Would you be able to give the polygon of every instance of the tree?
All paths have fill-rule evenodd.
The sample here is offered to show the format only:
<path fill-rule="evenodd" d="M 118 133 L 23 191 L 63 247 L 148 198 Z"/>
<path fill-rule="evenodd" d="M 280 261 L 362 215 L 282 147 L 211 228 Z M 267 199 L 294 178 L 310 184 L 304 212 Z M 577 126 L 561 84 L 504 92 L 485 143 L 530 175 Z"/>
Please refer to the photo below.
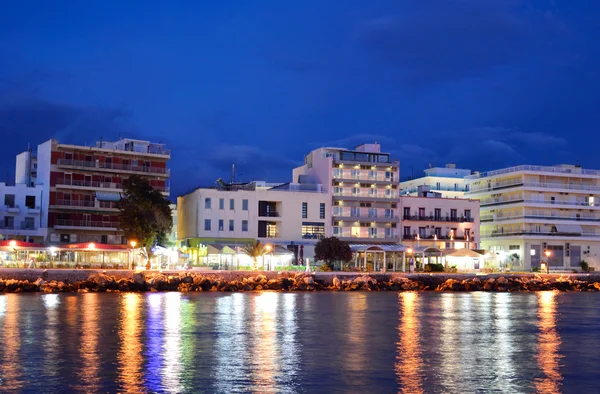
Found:
<path fill-rule="evenodd" d="M 319 241 L 315 247 L 315 259 L 317 260 L 324 261 L 332 270 L 334 267 L 334 262 L 349 262 L 352 258 L 352 253 L 349 245 L 347 242 L 341 241 L 336 237 L 331 237 L 329 238 L 324 238 Z"/>
<path fill-rule="evenodd" d="M 151 248 L 157 244 L 165 242 L 172 228 L 172 216 L 169 200 L 163 196 L 161 192 L 153 188 L 145 178 L 133 175 L 123 182 L 124 192 L 122 198 L 117 204 L 120 214 L 119 220 L 121 228 L 124 232 L 127 239 L 136 241 L 142 255 L 147 261 L 146 269 L 149 269 L 149 259 L 151 255 Z"/>
<path fill-rule="evenodd" d="M 258 240 L 250 243 L 241 248 L 244 253 L 252 258 L 254 263 L 252 268 L 256 271 L 258 263 L 258 258 L 262 256 L 266 253 L 265 246 Z M 263 263 L 264 266 L 264 260 Z"/>

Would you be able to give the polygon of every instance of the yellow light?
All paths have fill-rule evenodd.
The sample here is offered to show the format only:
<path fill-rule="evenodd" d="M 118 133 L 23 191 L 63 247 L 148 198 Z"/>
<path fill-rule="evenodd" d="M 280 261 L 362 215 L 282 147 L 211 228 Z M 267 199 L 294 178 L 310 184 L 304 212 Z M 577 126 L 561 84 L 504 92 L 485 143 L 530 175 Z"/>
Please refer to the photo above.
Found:
<path fill-rule="evenodd" d="M 89 243 L 88 248 L 89 249 L 93 249 L 95 248 L 95 244 L 93 243 Z"/>
<path fill-rule="evenodd" d="M 551 251 L 548 250 L 547 249 L 544 253 L 546 257 L 550 257 L 551 255 Z"/>
<path fill-rule="evenodd" d="M 10 247 L 15 247 L 17 244 L 18 243 L 14 240 L 11 240 L 9 243 Z"/>
<path fill-rule="evenodd" d="M 268 244 L 266 245 L 264 246 L 266 247 L 264 247 L 267 252 L 270 252 L 272 249 L 272 245 Z"/>
<path fill-rule="evenodd" d="M 408 248 L 407 251 L 408 254 L 412 254 L 413 253 L 413 249 L 412 248 Z"/>
<path fill-rule="evenodd" d="M 136 247 L 137 243 L 137 241 L 133 240 L 131 240 L 130 243 L 131 247 L 134 248 Z"/>

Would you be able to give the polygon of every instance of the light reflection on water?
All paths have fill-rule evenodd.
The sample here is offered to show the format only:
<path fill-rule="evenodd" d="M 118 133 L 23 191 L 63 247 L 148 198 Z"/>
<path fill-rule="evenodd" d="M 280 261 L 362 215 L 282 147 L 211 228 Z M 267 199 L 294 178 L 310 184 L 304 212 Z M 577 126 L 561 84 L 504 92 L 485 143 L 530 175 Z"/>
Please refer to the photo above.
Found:
<path fill-rule="evenodd" d="M 400 301 L 400 322 L 398 330 L 399 340 L 397 344 L 396 371 L 400 388 L 399 392 L 404 393 L 424 393 L 422 385 L 422 372 L 423 362 L 421 354 L 418 309 L 419 299 L 419 293 L 413 292 L 406 292 L 398 294 Z"/>
<path fill-rule="evenodd" d="M 586 339 L 596 345 L 600 340 L 600 300 L 597 295 L 547 292 L 526 294 L 456 293 L 366 293 L 304 294 L 264 292 L 229 294 L 202 294 L 154 293 L 150 294 L 0 295 L 0 392 L 220 392 L 355 392 L 372 386 L 373 392 L 434 393 L 456 392 L 555 393 L 567 388 L 579 392 L 593 392 L 600 384 L 600 378 L 591 373 L 577 380 L 572 369 L 590 371 L 600 369 L 600 362 L 593 352 L 577 352 L 576 346 L 587 346 L 572 339 L 580 338 L 578 322 L 586 320 Z"/>
<path fill-rule="evenodd" d="M 539 309 L 538 313 L 539 321 L 539 331 L 538 344 L 539 348 L 537 358 L 540 369 L 544 376 L 535 380 L 535 386 L 538 393 L 555 393 L 560 392 L 560 388 L 562 384 L 562 377 L 559 367 L 559 362 L 562 357 L 559 353 L 559 349 L 561 344 L 561 339 L 557 330 L 557 306 L 556 299 L 559 293 L 551 291 L 545 291 L 537 294 L 539 302 Z"/>

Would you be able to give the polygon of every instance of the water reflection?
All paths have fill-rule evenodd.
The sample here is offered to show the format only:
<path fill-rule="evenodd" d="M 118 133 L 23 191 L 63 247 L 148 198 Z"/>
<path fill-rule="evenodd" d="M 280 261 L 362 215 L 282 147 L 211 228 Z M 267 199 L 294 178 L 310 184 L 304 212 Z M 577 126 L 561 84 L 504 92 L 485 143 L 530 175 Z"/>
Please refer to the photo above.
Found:
<path fill-rule="evenodd" d="M 181 380 L 182 367 L 181 360 L 182 353 L 181 342 L 181 293 L 167 293 L 165 296 L 165 332 L 163 349 L 164 359 L 164 364 L 161 372 L 162 380 L 162 387 L 168 392 L 178 393 L 183 391 Z"/>
<path fill-rule="evenodd" d="M 59 333 L 60 326 L 59 323 L 59 312 L 58 308 L 60 303 L 60 299 L 58 294 L 45 294 L 41 296 L 46 310 L 46 324 L 44 332 L 44 353 L 45 357 L 44 362 L 44 374 L 49 377 L 58 377 L 58 365 L 57 361 L 59 360 L 58 354 L 60 346 Z"/>
<path fill-rule="evenodd" d="M 80 355 L 82 364 L 77 375 L 79 381 L 88 392 L 97 392 L 100 388 L 100 356 L 98 347 L 99 331 L 99 319 L 101 315 L 99 308 L 99 294 L 95 293 L 88 293 L 81 296 L 80 300 L 81 304 L 81 310 L 85 311 L 81 320 L 81 334 Z"/>
<path fill-rule="evenodd" d="M 143 392 L 142 379 L 142 352 L 141 354 L 142 343 L 140 337 L 140 332 L 143 328 L 140 317 L 141 295 L 133 293 L 127 293 L 122 296 L 120 300 L 120 325 L 119 330 L 120 346 L 118 354 L 118 379 L 124 392 Z"/>
<path fill-rule="evenodd" d="M 19 312 L 21 297 L 20 295 L 10 295 L 8 296 L 0 296 L 0 316 L 3 320 L 2 333 L 2 350 L 0 358 L 0 386 L 3 390 L 12 391 L 18 391 L 23 387 L 21 363 L 15 361 L 18 357 L 21 344 L 21 340 L 19 330 Z"/>
<path fill-rule="evenodd" d="M 457 348 L 460 330 L 460 320 L 457 315 L 458 311 L 456 303 L 457 294 L 445 293 L 441 295 L 440 337 L 441 344 L 440 349 L 441 363 L 439 368 L 444 377 L 443 384 L 446 391 L 456 390 L 461 384 L 461 380 L 460 375 L 461 373 L 456 352 Z"/>
<path fill-rule="evenodd" d="M 146 296 L 147 308 L 147 315 L 144 324 L 147 337 L 147 346 L 145 354 L 146 366 L 146 386 L 149 392 L 158 392 L 161 387 L 161 368 L 164 358 L 164 353 L 162 349 L 163 324 L 163 319 L 161 311 L 162 303 L 164 295 L 160 293 L 154 293 Z"/>
<path fill-rule="evenodd" d="M 507 293 L 494 294 L 494 331 L 496 334 L 494 340 L 496 359 L 495 365 L 489 365 L 490 370 L 494 371 L 497 376 L 498 389 L 505 389 L 509 392 L 514 392 L 518 387 L 513 387 L 512 380 L 516 374 L 513 356 L 516 349 L 513 347 L 515 330 L 512 326 L 512 321 L 515 317 L 515 312 L 511 304 L 513 295 Z"/>
<path fill-rule="evenodd" d="M 265 292 L 254 297 L 253 312 L 254 341 L 253 346 L 254 349 L 260 349 L 260 354 L 255 354 L 252 363 L 253 366 L 251 374 L 251 378 L 255 386 L 259 387 L 261 391 L 268 389 L 272 389 L 276 384 L 276 374 L 279 368 L 279 353 L 276 329 L 277 324 L 275 315 L 277 310 L 280 294 L 273 292 Z"/>
<path fill-rule="evenodd" d="M 413 292 L 406 292 L 398 294 L 401 305 L 400 322 L 398 330 L 399 332 L 399 341 L 397 344 L 397 360 L 395 365 L 397 378 L 400 387 L 399 392 L 404 393 L 424 393 L 422 385 L 421 371 L 423 367 L 423 363 L 419 339 L 419 319 L 417 313 L 418 298 L 420 294 Z"/>
<path fill-rule="evenodd" d="M 556 299 L 558 292 L 549 291 L 547 292 L 541 292 L 537 294 L 539 303 L 538 316 L 539 332 L 537 361 L 540 369 L 544 376 L 535 380 L 535 386 L 538 393 L 554 393 L 559 392 L 562 384 L 562 377 L 559 367 L 559 362 L 562 357 L 559 353 L 559 349 L 561 340 L 556 328 L 557 322 L 557 306 Z"/>
<path fill-rule="evenodd" d="M 345 304 L 344 308 L 347 312 L 348 316 L 348 321 L 345 334 L 346 334 L 348 347 L 343 357 L 343 364 L 345 375 L 351 385 L 358 387 L 363 387 L 366 383 L 367 377 L 364 373 L 364 366 L 368 361 L 366 356 L 368 341 L 365 337 L 368 333 L 367 323 L 366 319 L 368 311 L 367 298 L 367 294 L 363 293 L 355 293 L 350 296 L 345 298 Z"/>

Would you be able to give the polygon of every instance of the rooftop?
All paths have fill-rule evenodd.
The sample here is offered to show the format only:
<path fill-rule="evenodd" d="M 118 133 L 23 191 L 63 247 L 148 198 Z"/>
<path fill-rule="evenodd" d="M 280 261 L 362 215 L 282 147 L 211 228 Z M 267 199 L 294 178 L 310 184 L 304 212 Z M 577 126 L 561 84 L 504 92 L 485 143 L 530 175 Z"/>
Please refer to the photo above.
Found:
<path fill-rule="evenodd" d="M 566 175 L 572 174 L 579 175 L 587 175 L 600 176 L 600 170 L 583 169 L 582 166 L 561 164 L 562 165 L 548 166 L 544 166 L 522 165 L 496 170 L 478 173 L 473 174 L 465 177 L 467 179 L 477 179 L 484 178 L 506 174 L 517 172 L 540 172 L 551 173 L 561 175 L 565 174 Z"/>

